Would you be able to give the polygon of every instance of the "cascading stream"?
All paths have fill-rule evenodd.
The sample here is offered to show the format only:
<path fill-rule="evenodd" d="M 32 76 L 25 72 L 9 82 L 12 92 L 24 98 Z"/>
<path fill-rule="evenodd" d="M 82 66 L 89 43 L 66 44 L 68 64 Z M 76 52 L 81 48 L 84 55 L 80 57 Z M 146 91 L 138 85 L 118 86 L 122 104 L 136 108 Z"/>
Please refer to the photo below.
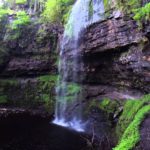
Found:
<path fill-rule="evenodd" d="M 68 127 L 78 131 L 84 131 L 85 124 L 87 124 L 82 121 L 82 110 L 81 103 L 82 97 L 75 93 L 74 92 L 72 98 L 71 96 L 71 101 L 69 100 L 68 102 L 68 92 L 71 85 L 67 80 L 71 75 L 72 79 L 71 83 L 75 84 L 77 80 L 78 82 L 82 76 L 77 73 L 76 69 L 82 68 L 83 67 L 81 58 L 77 56 L 78 50 L 78 41 L 80 36 L 80 32 L 89 25 L 103 19 L 104 17 L 104 7 L 103 0 L 77 0 L 72 9 L 67 25 L 66 25 L 62 41 L 61 40 L 60 60 L 58 68 L 59 66 L 59 77 L 56 89 L 57 99 L 56 98 L 55 120 L 52 122 L 59 125 Z M 68 111 L 69 107 L 73 106 L 76 103 L 80 104 L 77 111 L 69 112 Z M 70 51 L 72 51 L 73 55 L 72 62 L 69 62 L 69 58 L 66 55 L 66 49 Z M 75 85 L 74 85 L 73 89 L 80 90 L 80 88 Z M 72 71 L 70 74 L 70 70 Z M 80 61 L 80 66 L 79 64 Z M 71 63 L 72 65 L 69 64 Z M 67 115 L 68 112 L 68 116 Z"/>

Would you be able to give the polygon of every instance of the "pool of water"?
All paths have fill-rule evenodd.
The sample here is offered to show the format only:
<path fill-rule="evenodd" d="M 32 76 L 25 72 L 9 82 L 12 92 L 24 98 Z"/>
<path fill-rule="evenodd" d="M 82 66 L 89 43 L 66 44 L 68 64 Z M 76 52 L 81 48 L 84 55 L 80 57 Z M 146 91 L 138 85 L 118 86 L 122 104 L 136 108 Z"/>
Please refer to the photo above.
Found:
<path fill-rule="evenodd" d="M 81 150 L 86 149 L 86 142 L 84 138 L 82 136 L 83 133 L 76 132 L 69 129 L 58 126 L 51 123 L 49 123 L 49 119 L 44 119 L 37 117 L 32 117 L 24 114 L 24 115 L 9 116 L 9 117 L 0 119 L 0 150 Z"/>

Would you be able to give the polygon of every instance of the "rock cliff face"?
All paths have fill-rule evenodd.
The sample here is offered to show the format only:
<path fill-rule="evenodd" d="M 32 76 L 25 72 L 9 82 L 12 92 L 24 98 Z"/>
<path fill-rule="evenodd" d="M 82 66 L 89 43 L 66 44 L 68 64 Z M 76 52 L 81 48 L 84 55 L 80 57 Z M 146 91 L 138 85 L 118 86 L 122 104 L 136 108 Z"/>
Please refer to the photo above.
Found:
<path fill-rule="evenodd" d="M 139 29 L 136 22 L 132 18 L 120 15 L 115 15 L 107 19 L 91 25 L 82 31 L 79 43 L 78 54 L 81 58 L 78 63 L 79 64 L 78 68 L 69 67 L 71 72 L 72 70 L 77 71 L 79 76 L 81 76 L 76 82 L 80 84 L 82 88 L 82 97 L 85 117 L 89 117 L 91 122 L 100 130 L 95 132 L 102 134 L 102 137 L 107 131 L 107 135 L 114 127 L 123 109 L 122 103 L 127 99 L 133 99 L 138 98 L 145 94 L 148 94 L 150 90 L 150 27 L 149 22 L 145 23 L 143 30 Z M 54 88 L 57 76 L 57 49 L 59 37 L 62 32 L 61 26 L 53 25 L 31 24 L 21 30 L 19 38 L 14 39 L 10 37 L 12 33 L 5 26 L 8 20 L 1 22 L 0 31 L 0 116 L 8 115 L 12 113 L 17 114 L 26 112 L 32 115 L 36 113 L 45 116 L 54 113 Z M 101 102 L 104 97 L 109 97 L 113 101 L 109 115 L 105 113 L 104 108 L 99 109 L 95 108 L 95 101 Z M 148 135 L 146 132 L 150 116 L 149 115 L 143 124 L 141 130 L 142 139 L 137 149 L 143 149 L 143 142 L 146 148 L 149 142 Z M 66 57 L 68 57 L 68 65 L 71 66 L 72 58 L 76 57 L 73 52 L 66 47 Z M 76 104 L 69 110 L 76 109 L 80 104 Z M 73 77 L 70 75 L 68 81 Z M 108 140 L 108 144 L 112 144 Z M 112 145 L 111 146 L 107 149 L 111 149 Z M 37 110 L 33 112 L 34 108 Z M 117 102 L 113 100 L 119 100 Z"/>
<path fill-rule="evenodd" d="M 57 68 L 57 44 L 59 36 L 61 32 L 61 28 L 56 25 L 33 24 L 33 23 L 25 27 L 20 30 L 20 36 L 16 39 L 11 38 L 11 33 L 8 29 L 4 30 L 5 28 L 6 22 L 1 22 L 3 26 L 0 31 L 1 32 L 0 47 L 1 52 L 0 61 L 1 59 L 0 66 L 0 104 L 2 109 L 4 105 L 8 107 L 8 111 L 12 110 L 12 107 L 19 107 L 25 109 L 36 109 L 40 112 L 46 112 L 54 113 L 54 95 L 55 91 L 54 88 L 56 80 Z M 20 110 L 19 108 L 15 110 Z M 1 112 L 3 113 L 3 109 Z"/>
<path fill-rule="evenodd" d="M 107 97 L 113 100 L 137 99 L 143 95 L 149 93 L 150 89 L 150 43 L 150 29 L 148 23 L 144 25 L 144 29 L 140 30 L 135 21 L 128 17 L 124 16 L 120 17 L 113 17 L 90 26 L 86 30 L 82 32 L 82 36 L 80 42 L 80 46 L 78 50 L 78 54 L 83 59 L 84 68 L 80 67 L 81 69 L 77 71 L 85 76 L 82 80 L 76 81 L 83 84 L 83 94 L 84 100 L 88 101 L 91 105 L 91 100 L 95 100 L 100 101 L 104 98 Z M 138 147 L 140 149 L 148 149 L 148 136 L 145 130 L 148 130 L 147 126 L 148 118 L 143 124 L 141 130 L 141 141 Z M 101 120 L 101 125 L 105 123 L 105 127 L 111 127 L 108 125 L 110 122 L 112 129 L 113 124 L 110 120 L 115 122 L 121 113 L 123 108 L 122 109 L 122 104 L 116 109 L 119 111 L 112 115 L 114 116 L 107 119 L 110 121 L 102 122 Z M 96 118 L 97 111 L 95 109 L 90 115 L 97 122 L 99 118 Z M 70 53 L 70 58 L 75 57 Z M 143 142 L 145 144 L 143 147 Z M 121 103 L 124 101 L 120 101 Z M 144 138 L 143 133 L 145 136 Z"/>
<path fill-rule="evenodd" d="M 138 99 L 145 94 L 149 94 L 150 88 L 150 27 L 148 22 L 143 25 L 143 29 L 140 29 L 136 22 L 130 17 L 121 15 L 116 17 L 115 15 L 107 19 L 96 23 L 91 25 L 81 32 L 78 50 L 78 58 L 78 67 L 76 68 L 71 67 L 72 64 L 70 62 L 76 57 L 73 51 L 75 50 L 69 49 L 69 45 L 66 45 L 65 53 L 68 58 L 68 66 L 70 69 L 70 74 L 68 77 L 68 81 L 73 81 L 71 74 L 72 71 L 77 71 L 78 76 L 79 78 L 75 81 L 80 84 L 82 88 L 82 97 L 84 110 L 84 114 L 90 121 L 93 126 L 95 126 L 96 133 L 100 133 L 103 135 L 107 134 L 109 138 L 109 134 L 116 125 L 123 111 L 124 104 L 125 100 L 130 99 Z M 110 110 L 106 110 L 110 107 L 103 108 L 100 103 L 104 98 L 110 98 L 112 102 Z M 146 131 L 147 126 L 145 122 L 144 123 L 141 130 L 141 134 Z M 79 104 L 75 104 L 74 108 L 77 109 Z M 109 111 L 109 115 L 105 115 L 105 111 Z M 142 138 L 141 142 L 145 140 L 142 135 L 141 138 Z M 148 143 L 144 148 L 148 147 Z M 106 106 L 108 102 L 106 99 L 106 104 Z M 96 108 L 99 106 L 100 110 Z M 141 143 L 138 145 L 142 147 Z M 114 100 L 118 100 L 117 102 Z"/>
<path fill-rule="evenodd" d="M 149 58 L 150 56 L 149 33 L 149 26 L 145 27 L 145 30 L 140 30 L 136 24 L 137 23 L 130 18 L 124 17 L 117 18 L 113 17 L 112 18 L 102 21 L 88 27 L 83 33 L 80 43 L 79 54 L 83 59 L 84 69 L 78 71 L 85 75 L 83 81 L 77 81 L 93 86 L 105 86 L 117 88 L 124 91 L 130 91 L 129 97 L 132 96 L 132 90 L 134 96 L 134 91 L 138 91 L 140 92 L 135 92 L 140 94 L 149 93 L 150 89 L 150 62 Z"/>

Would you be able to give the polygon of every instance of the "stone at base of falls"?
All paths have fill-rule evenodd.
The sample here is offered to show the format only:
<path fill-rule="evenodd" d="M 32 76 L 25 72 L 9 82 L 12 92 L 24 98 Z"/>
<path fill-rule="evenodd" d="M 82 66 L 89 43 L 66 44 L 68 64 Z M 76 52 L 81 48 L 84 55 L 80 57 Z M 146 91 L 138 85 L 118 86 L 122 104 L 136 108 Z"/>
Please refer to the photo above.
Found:
<path fill-rule="evenodd" d="M 46 110 L 42 108 L 36 109 L 31 109 L 14 107 L 0 107 L 0 119 L 2 118 L 6 118 L 10 116 L 21 116 L 26 115 L 34 117 L 37 117 L 46 118 L 44 119 L 48 118 L 48 119 L 52 117 L 53 116 L 49 113 L 45 111 Z"/>
<path fill-rule="evenodd" d="M 60 119 L 56 118 L 53 122 L 55 124 L 59 126 L 65 127 L 69 128 L 78 132 L 84 132 L 85 131 L 84 127 L 85 128 L 86 123 L 84 123 L 80 120 L 78 120 L 75 118 L 74 118 L 70 121 L 66 121 L 64 118 Z"/>

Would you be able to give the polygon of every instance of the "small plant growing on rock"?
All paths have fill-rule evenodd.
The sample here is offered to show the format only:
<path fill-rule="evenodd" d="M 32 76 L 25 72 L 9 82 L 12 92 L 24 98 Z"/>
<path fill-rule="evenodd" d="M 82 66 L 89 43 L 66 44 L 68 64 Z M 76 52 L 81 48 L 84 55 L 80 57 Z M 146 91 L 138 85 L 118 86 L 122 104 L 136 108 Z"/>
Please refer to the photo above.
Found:
<path fill-rule="evenodd" d="M 29 15 L 26 15 L 28 14 L 24 11 L 20 11 L 16 13 L 16 20 L 14 20 L 12 25 L 12 29 L 16 30 L 22 26 L 28 25 L 30 23 L 30 19 Z"/>

